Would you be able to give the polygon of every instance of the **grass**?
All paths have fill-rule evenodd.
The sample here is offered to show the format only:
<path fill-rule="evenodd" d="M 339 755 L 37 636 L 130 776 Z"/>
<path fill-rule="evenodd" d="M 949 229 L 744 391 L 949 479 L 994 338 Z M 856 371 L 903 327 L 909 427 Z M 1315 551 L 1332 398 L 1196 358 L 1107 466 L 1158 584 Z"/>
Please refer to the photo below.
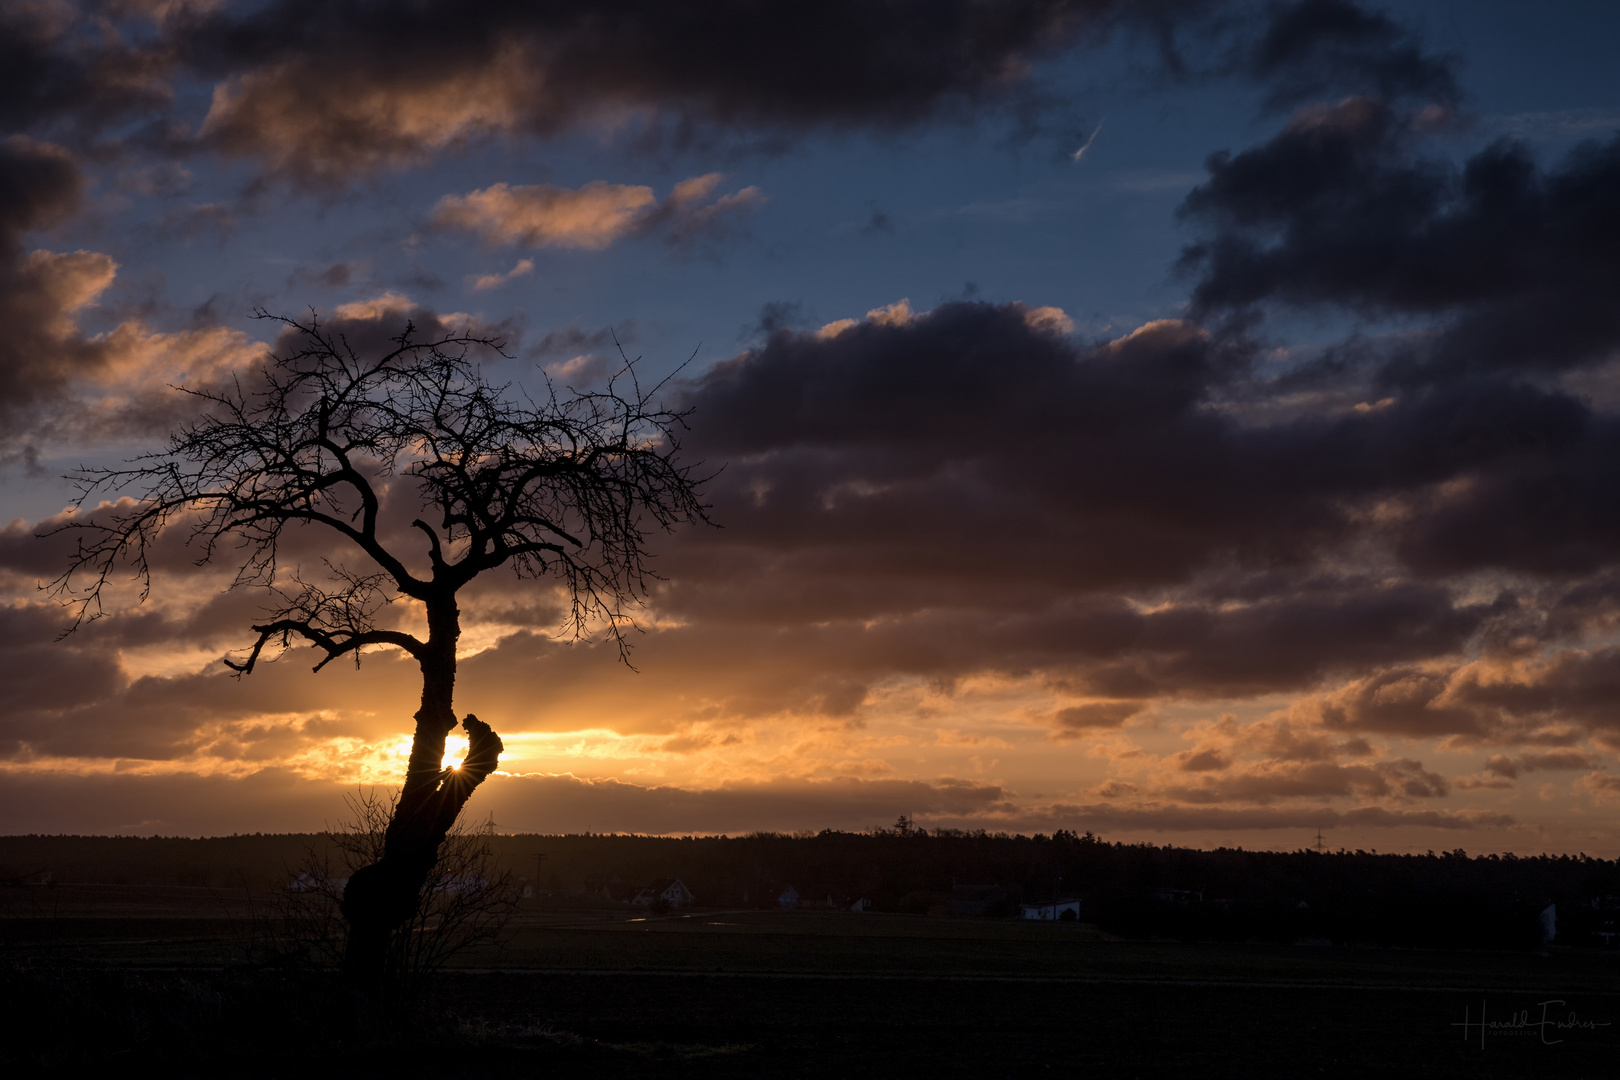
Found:
<path fill-rule="evenodd" d="M 341 992 L 317 973 L 258 971 L 237 964 L 254 932 L 244 898 L 197 890 L 64 886 L 29 897 L 0 896 L 0 1063 L 25 1067 L 14 1075 L 68 1075 L 87 1069 L 159 1062 L 170 1075 L 304 1076 L 311 1065 L 434 1076 L 682 1076 L 973 1075 L 1246 1076 L 1604 1076 L 1620 1047 L 1620 955 L 1590 951 L 1464 952 L 1108 941 L 1085 926 L 911 916 L 807 912 L 698 912 L 656 917 L 590 902 L 547 901 L 525 908 L 499 947 L 468 954 L 433 983 L 431 1005 L 404 1026 L 352 1024 Z M 1552 1014 L 1611 1026 L 1553 1029 L 1477 1028 L 1482 1002 L 1492 1019 L 1540 1018 L 1542 1001 L 1557 1000 Z"/>

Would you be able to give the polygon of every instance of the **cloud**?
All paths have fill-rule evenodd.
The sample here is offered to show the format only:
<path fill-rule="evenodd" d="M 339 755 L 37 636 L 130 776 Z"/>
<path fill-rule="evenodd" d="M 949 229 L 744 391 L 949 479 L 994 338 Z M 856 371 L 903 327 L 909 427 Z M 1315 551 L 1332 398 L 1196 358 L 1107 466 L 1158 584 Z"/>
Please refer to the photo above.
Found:
<path fill-rule="evenodd" d="M 1345 829 L 1386 829 L 1413 828 L 1456 830 L 1496 829 L 1514 825 L 1513 815 L 1487 811 L 1390 810 L 1379 806 L 1341 810 L 1318 807 L 1276 808 L 1231 808 L 1163 805 L 1117 806 L 1106 804 L 1073 805 L 1055 804 L 1041 816 L 1027 815 L 1020 820 L 1027 829 L 1039 822 L 1050 828 L 1088 829 L 1118 831 L 1178 832 L 1336 828 Z"/>
<path fill-rule="evenodd" d="M 0 314 L 8 329 L 0 348 L 0 424 L 15 425 L 24 420 L 30 408 L 64 389 L 77 375 L 94 370 L 100 359 L 97 351 L 77 333 L 72 315 L 96 299 L 111 281 L 117 265 L 107 256 L 88 252 L 64 253 L 25 249 L 24 234 L 57 224 L 77 210 L 85 182 L 71 154 L 62 147 L 14 136 L 0 143 Z"/>
<path fill-rule="evenodd" d="M 168 430 L 179 404 L 169 386 L 176 378 L 189 378 L 199 386 L 259 357 L 241 333 L 220 328 L 167 334 L 155 332 L 136 321 L 125 321 L 108 334 L 88 335 L 79 322 L 114 282 L 119 268 L 112 256 L 94 251 L 30 250 L 23 237 L 61 224 L 80 208 L 85 182 L 74 156 L 64 147 L 14 135 L 0 143 L 0 317 L 9 329 L 0 346 L 0 462 L 37 457 L 41 443 L 74 440 L 85 446 L 134 434 L 148 435 Z"/>
<path fill-rule="evenodd" d="M 576 190 L 548 185 L 512 186 L 502 182 L 461 196 L 444 196 L 433 213 L 433 224 L 442 229 L 457 228 L 476 233 L 487 244 L 600 250 L 627 236 L 662 232 L 671 243 L 679 244 L 722 233 L 735 218 L 756 208 L 765 200 L 757 188 L 749 187 L 711 200 L 722 175 L 710 174 L 679 182 L 665 200 L 657 201 L 650 187 L 591 182 Z"/>
<path fill-rule="evenodd" d="M 1359 808 L 1355 809 L 1259 807 L 1231 809 L 1205 806 L 1081 804 L 1057 803 L 1029 810 L 1007 807 L 997 789 L 958 780 L 924 781 L 845 780 L 816 783 L 749 784 L 704 788 L 586 779 L 566 774 L 496 775 L 479 788 L 471 812 L 493 815 L 501 831 L 691 834 L 886 826 L 902 813 L 913 814 L 924 825 L 1048 832 L 1061 828 L 1119 834 L 1345 829 L 1478 831 L 1511 827 L 1514 816 L 1496 812 Z M 271 766 L 237 777 L 189 772 L 71 775 L 44 769 L 8 770 L 0 790 L 0 817 L 16 832 L 66 831 L 86 834 L 215 835 L 254 831 L 316 831 L 343 817 L 342 796 L 354 788 Z M 1587 787 L 1604 795 L 1613 788 L 1597 779 Z"/>
<path fill-rule="evenodd" d="M 513 187 L 502 182 L 464 196 L 445 196 L 434 211 L 433 223 L 442 228 L 459 228 L 478 233 L 485 243 L 569 247 L 599 250 L 631 231 L 639 215 L 655 203 L 650 187 L 618 185 L 596 181 L 576 190 L 543 185 Z"/>
<path fill-rule="evenodd" d="M 584 127 L 639 134 L 656 143 L 739 138 L 779 147 L 787 137 L 817 130 L 889 130 L 1009 108 L 1026 128 L 1057 106 L 1058 95 L 1041 87 L 1041 62 L 1107 41 L 1118 30 L 1151 36 L 1167 76 L 1245 77 L 1267 87 L 1271 106 L 1356 93 L 1452 105 L 1459 99 L 1452 58 L 1428 53 L 1417 36 L 1386 16 L 1337 0 L 1251 6 L 1237 3 L 1136 5 L 1117 0 L 948 0 L 926 4 L 780 3 L 765 8 L 740 0 L 708 4 L 697 10 L 645 0 L 618 5 L 610 24 L 589 4 L 481 7 L 474 11 L 440 0 L 384 12 L 359 5 L 324 6 L 314 14 L 305 0 L 280 0 L 252 8 L 191 11 L 164 21 L 163 44 L 185 71 L 216 80 L 202 142 L 229 156 L 254 158 L 270 173 L 317 185 L 339 184 L 364 173 L 416 164 L 435 153 L 489 137 L 550 136 Z"/>
<path fill-rule="evenodd" d="M 472 280 L 472 288 L 476 291 L 482 291 L 499 287 L 518 277 L 527 275 L 533 272 L 534 264 L 532 259 L 520 259 L 508 272 L 479 275 Z"/>
<path fill-rule="evenodd" d="M 1459 745 L 1513 744 L 1563 748 L 1511 758 L 1499 754 L 1486 763 L 1486 771 L 1504 779 L 1540 769 L 1583 768 L 1593 764 L 1590 755 L 1571 746 L 1587 737 L 1599 738 L 1617 729 L 1611 706 L 1620 676 L 1620 654 L 1612 648 L 1545 648 L 1541 655 L 1526 657 L 1494 652 L 1475 660 L 1417 666 L 1397 665 L 1295 702 L 1290 712 L 1303 723 L 1319 724 L 1328 731 L 1374 733 L 1412 738 L 1449 737 Z"/>
<path fill-rule="evenodd" d="M 914 654 L 946 657 L 957 652 L 932 643 L 962 633 L 980 656 L 1055 663 L 1064 655 L 1090 670 L 1095 695 L 1125 700 L 1177 688 L 1274 689 L 1321 679 L 1330 656 L 1349 667 L 1452 652 L 1480 629 L 1491 611 L 1418 581 L 1359 582 L 1305 569 L 1361 529 L 1381 530 L 1350 507 L 1389 494 L 1390 458 L 1421 422 L 1401 411 L 1324 417 L 1283 427 L 1250 428 L 1205 409 L 1204 402 L 1245 360 L 1231 345 L 1182 323 L 1157 323 L 1110 343 L 1080 343 L 1059 332 L 1066 325 L 1017 305 L 949 304 L 922 315 L 898 306 L 808 334 L 779 328 L 765 344 L 713 369 L 692 388 L 694 454 L 730 465 L 710 489 L 726 534 L 680 541 L 660 603 L 687 618 L 884 620 L 869 631 L 917 641 Z M 1150 612 L 1120 601 L 1130 591 L 1182 587 L 1232 560 L 1279 575 L 1242 601 L 1211 578 L 1209 594 L 1175 593 Z"/>
<path fill-rule="evenodd" d="M 247 10 L 225 9 L 172 22 L 168 36 L 191 69 L 221 76 L 202 133 L 205 141 L 228 155 L 257 157 L 270 171 L 319 184 L 418 161 L 428 153 L 490 135 L 552 134 L 589 124 L 608 128 L 667 119 L 679 130 L 739 131 L 765 135 L 819 128 L 886 128 L 1006 102 L 1026 83 L 1032 62 L 1070 46 L 1086 28 L 1101 29 L 1128 6 L 1111 0 L 1018 0 L 990 5 L 955 1 L 925 5 L 719 3 L 697 9 L 652 2 L 622 4 L 608 23 L 591 4 L 479 7 L 474 10 L 439 0 L 386 11 L 356 5 L 323 6 L 317 15 L 301 0 L 282 0 Z"/>
<path fill-rule="evenodd" d="M 1620 803 L 1620 775 L 1601 772 L 1594 772 L 1580 778 L 1575 785 L 1590 796 L 1593 802 L 1599 805 L 1611 806 Z"/>
<path fill-rule="evenodd" d="M 1053 718 L 1057 736 L 1061 738 L 1070 737 L 1098 729 L 1118 728 L 1128 720 L 1142 712 L 1145 707 L 1143 702 L 1096 702 L 1059 709 Z"/>
<path fill-rule="evenodd" d="M 1544 770 L 1572 770 L 1593 768 L 1596 763 L 1590 756 L 1578 750 L 1565 750 L 1541 754 L 1526 754 L 1515 760 L 1505 755 L 1494 755 L 1486 762 L 1485 771 L 1494 776 L 1509 780 L 1517 778 L 1520 774 Z"/>
<path fill-rule="evenodd" d="M 1423 140 L 1411 117 L 1380 99 L 1362 97 L 1303 109 L 1269 143 L 1234 154 L 1217 154 L 1208 161 L 1209 178 L 1186 198 L 1182 213 L 1210 235 L 1184 251 L 1182 267 L 1198 274 L 1193 301 L 1204 312 L 1261 304 L 1446 318 L 1431 333 L 1391 344 L 1382 357 L 1382 379 L 1397 385 L 1427 384 L 1474 375 L 1542 373 L 1608 361 L 1620 339 L 1620 317 L 1607 301 L 1620 270 L 1620 216 L 1605 194 L 1620 182 L 1620 138 L 1584 144 L 1551 169 L 1543 169 L 1523 144 L 1498 141 L 1458 166 L 1422 154 Z"/>
<path fill-rule="evenodd" d="M 1189 768 L 1189 763 L 1198 762 L 1198 754 L 1182 760 L 1182 770 L 1203 773 L 1196 784 L 1166 785 L 1155 790 L 1163 796 L 1194 804 L 1245 803 L 1264 805 L 1283 799 L 1314 799 L 1357 796 L 1366 799 L 1395 798 L 1399 800 L 1442 797 L 1449 793 L 1449 783 L 1442 775 L 1424 769 L 1421 763 L 1407 758 L 1368 764 L 1342 765 L 1326 762 L 1302 763 L 1266 763 L 1258 767 L 1232 769 L 1212 761 L 1206 764 L 1210 767 Z"/>
<path fill-rule="evenodd" d="M 102 127 L 166 106 L 173 96 L 169 85 L 170 66 L 166 48 L 155 42 L 126 39 L 109 19 L 96 18 L 94 31 L 85 25 L 86 15 L 70 3 L 9 3 L 0 8 L 0 127 L 13 131 L 28 130 L 75 142 L 94 136 Z"/>
<path fill-rule="evenodd" d="M 528 346 L 525 355 L 539 359 L 552 358 L 562 356 L 576 356 L 583 351 L 604 350 L 612 346 L 615 340 L 622 344 L 629 344 L 637 340 L 638 328 L 634 319 L 623 322 L 614 327 L 607 327 L 589 331 L 575 324 L 549 331 L 544 337 Z"/>
<path fill-rule="evenodd" d="M 1271 87 L 1267 103 L 1275 109 L 1310 99 L 1351 94 L 1372 94 L 1387 100 L 1408 97 L 1453 108 L 1462 97 L 1455 75 L 1456 57 L 1428 55 L 1414 33 L 1382 13 L 1366 10 L 1344 0 L 1300 0 L 1294 3 L 1271 3 L 1259 37 L 1241 51 L 1238 67 L 1245 74 Z"/>
<path fill-rule="evenodd" d="M 1445 103 L 1457 97 L 1449 58 L 1431 56 L 1396 22 L 1336 0 L 1273 5 L 1259 13 L 1241 3 L 1139 5 L 1120 0 L 951 0 L 927 4 L 782 3 L 763 9 L 744 0 L 726 0 L 694 10 L 641 0 L 617 6 L 610 25 L 591 4 L 498 5 L 469 12 L 447 0 L 428 0 L 401 10 L 280 0 L 263 4 L 123 3 L 116 18 L 95 18 L 98 7 L 65 2 L 10 5 L 4 14 L 0 119 L 9 127 L 85 146 L 108 133 L 173 153 L 206 147 L 226 156 L 253 159 L 264 173 L 312 186 L 338 186 L 377 170 L 407 167 L 484 139 L 555 135 L 588 126 L 654 147 L 733 139 L 771 150 L 813 130 L 887 130 L 1005 110 L 1028 132 L 1061 105 L 1061 95 L 1042 86 L 1041 62 L 1107 42 L 1116 31 L 1147 32 L 1169 77 L 1238 75 L 1271 86 L 1273 104 L 1331 92 L 1423 96 Z M 175 87 L 212 83 L 212 97 L 200 126 L 189 114 L 192 95 Z M 1177 33 L 1196 43 L 1191 61 Z"/>

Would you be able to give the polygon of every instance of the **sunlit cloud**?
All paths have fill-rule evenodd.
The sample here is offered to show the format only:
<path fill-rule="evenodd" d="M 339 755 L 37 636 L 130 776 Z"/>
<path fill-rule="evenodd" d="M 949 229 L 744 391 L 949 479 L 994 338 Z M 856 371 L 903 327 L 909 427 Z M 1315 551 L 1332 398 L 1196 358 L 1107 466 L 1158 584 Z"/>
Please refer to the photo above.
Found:
<path fill-rule="evenodd" d="M 485 244 L 600 250 L 625 237 L 658 231 L 679 244 L 725 229 L 730 222 L 762 205 L 765 196 L 753 186 L 713 198 L 722 177 L 716 173 L 680 181 L 663 201 L 656 200 L 651 187 L 593 181 L 577 189 L 543 185 L 514 186 L 503 182 L 461 196 L 445 195 L 434 210 L 432 222 L 441 229 L 459 229 L 475 233 Z M 503 279 L 482 277 L 474 288 L 491 288 Z"/>

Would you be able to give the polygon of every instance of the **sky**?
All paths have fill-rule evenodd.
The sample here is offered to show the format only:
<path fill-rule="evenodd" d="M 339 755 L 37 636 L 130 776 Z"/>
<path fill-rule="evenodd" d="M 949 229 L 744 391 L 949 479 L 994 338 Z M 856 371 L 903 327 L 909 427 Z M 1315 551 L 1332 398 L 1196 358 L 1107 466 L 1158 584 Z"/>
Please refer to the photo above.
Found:
<path fill-rule="evenodd" d="M 232 585 L 229 552 L 203 565 L 178 528 L 154 549 L 151 595 L 120 578 L 105 617 L 62 637 L 72 615 L 45 586 L 68 565 L 76 492 L 68 474 L 154 450 L 196 411 L 194 390 L 249 379 L 284 342 L 255 311 L 321 319 L 359 342 L 383 340 L 410 320 L 503 339 L 486 369 L 515 392 L 599 383 L 626 350 L 689 417 L 683 459 L 703 466 L 712 524 L 660 536 L 629 669 L 609 641 L 568 634 L 554 583 L 488 574 L 465 589 L 457 703 L 500 730 L 507 753 L 467 809 L 505 831 L 699 833 L 874 828 L 909 813 L 924 828 L 1095 832 L 1110 840 L 1291 849 L 1313 843 L 1388 851 L 1615 852 L 1620 834 L 1620 314 L 1620 7 L 1606 3 L 1091 0 L 525 4 L 18 0 L 0 15 L 0 592 L 0 832 L 199 834 L 316 829 L 342 818 L 344 793 L 400 781 L 420 681 L 408 656 L 384 647 L 312 674 L 313 654 L 296 648 L 238 679 L 220 661 L 250 645 L 264 595 Z M 347 557 L 311 539 L 289 549 L 288 572 Z"/>

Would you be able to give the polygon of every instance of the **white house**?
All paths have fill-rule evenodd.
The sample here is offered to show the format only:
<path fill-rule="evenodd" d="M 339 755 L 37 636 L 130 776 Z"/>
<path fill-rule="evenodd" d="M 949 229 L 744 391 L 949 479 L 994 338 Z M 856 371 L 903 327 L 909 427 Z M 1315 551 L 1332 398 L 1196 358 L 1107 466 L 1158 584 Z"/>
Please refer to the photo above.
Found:
<path fill-rule="evenodd" d="M 778 895 L 777 902 L 782 909 L 795 910 L 800 906 L 800 894 L 797 889 L 789 885 Z"/>
<path fill-rule="evenodd" d="M 662 901 L 670 908 L 678 908 L 690 905 L 696 898 L 679 878 L 665 878 L 654 882 L 637 893 L 631 902 L 643 906 L 653 906 Z"/>
<path fill-rule="evenodd" d="M 1042 903 L 1020 905 L 1022 919 L 1049 921 L 1062 919 L 1067 911 L 1069 918 L 1079 920 L 1081 898 L 1068 898 Z"/>

